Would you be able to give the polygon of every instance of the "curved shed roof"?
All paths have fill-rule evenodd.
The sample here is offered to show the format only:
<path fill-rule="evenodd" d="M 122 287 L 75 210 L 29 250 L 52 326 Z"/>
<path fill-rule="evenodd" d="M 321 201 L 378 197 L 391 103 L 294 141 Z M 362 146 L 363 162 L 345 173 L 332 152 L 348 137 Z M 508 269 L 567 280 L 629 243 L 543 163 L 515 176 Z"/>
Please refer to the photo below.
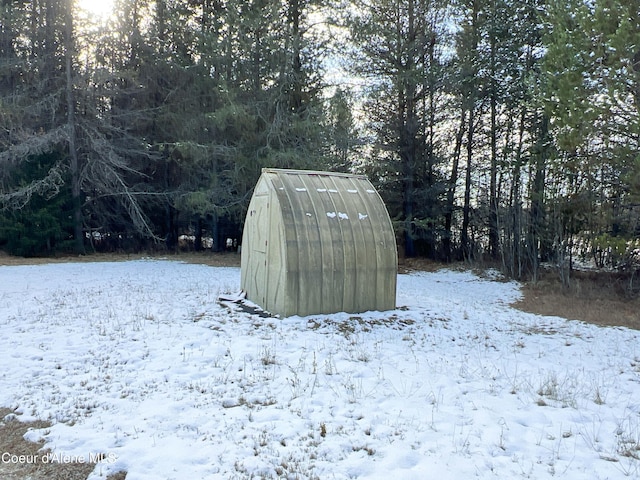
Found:
<path fill-rule="evenodd" d="M 342 311 L 354 313 L 370 310 L 386 310 L 395 308 L 397 265 L 397 252 L 393 228 L 383 201 L 365 176 L 327 172 L 271 169 L 263 169 L 250 204 L 245 223 L 242 246 L 242 287 L 249 299 L 272 313 L 288 316 L 338 312 Z"/>

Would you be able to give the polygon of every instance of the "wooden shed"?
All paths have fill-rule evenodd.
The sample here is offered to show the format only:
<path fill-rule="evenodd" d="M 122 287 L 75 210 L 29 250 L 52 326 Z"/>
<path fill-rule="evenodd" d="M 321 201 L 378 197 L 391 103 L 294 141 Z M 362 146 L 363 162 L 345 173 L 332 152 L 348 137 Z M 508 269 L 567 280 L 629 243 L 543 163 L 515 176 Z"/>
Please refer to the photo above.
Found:
<path fill-rule="evenodd" d="M 343 312 L 358 313 L 370 310 L 387 310 L 395 308 L 397 272 L 397 252 L 393 228 L 386 208 L 380 196 L 365 176 L 330 172 L 272 169 L 263 169 L 254 191 L 246 217 L 242 241 L 241 274 L 241 287 L 248 299 L 273 314 L 284 316 Z"/>

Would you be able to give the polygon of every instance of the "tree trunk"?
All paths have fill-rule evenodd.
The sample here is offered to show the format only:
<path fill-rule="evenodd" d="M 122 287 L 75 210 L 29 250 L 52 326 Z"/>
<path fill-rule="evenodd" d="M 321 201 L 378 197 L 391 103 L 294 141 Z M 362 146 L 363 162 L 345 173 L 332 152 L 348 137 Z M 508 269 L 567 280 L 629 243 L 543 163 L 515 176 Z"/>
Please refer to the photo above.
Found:
<path fill-rule="evenodd" d="M 461 236 L 461 246 L 463 258 L 470 261 L 473 257 L 473 248 L 469 237 L 470 215 L 471 206 L 470 202 L 471 194 L 473 149 L 475 110 L 473 105 L 469 112 L 467 132 L 466 157 L 465 190 L 464 195 L 463 214 L 463 218 Z"/>
<path fill-rule="evenodd" d="M 293 113 L 300 114 L 302 113 L 304 105 L 302 91 L 303 76 L 301 55 L 302 41 L 302 33 L 300 27 L 301 8 L 300 4 L 300 0 L 289 0 L 289 20 L 291 29 L 292 51 L 292 64 L 291 95 L 290 106 Z"/>
<path fill-rule="evenodd" d="M 214 211 L 211 215 L 211 219 L 210 226 L 211 234 L 213 241 L 213 245 L 212 250 L 215 252 L 220 252 L 224 250 L 223 246 L 224 244 L 224 239 L 220 237 L 219 220 L 219 215 Z"/>
<path fill-rule="evenodd" d="M 489 254 L 492 259 L 497 259 L 499 254 L 498 210 L 497 185 L 497 88 L 495 76 L 496 76 L 496 46 L 495 29 L 492 29 L 490 53 L 491 74 L 490 85 L 490 172 L 489 225 Z"/>
<path fill-rule="evenodd" d="M 203 230 L 204 226 L 203 223 L 202 218 L 199 214 L 197 217 L 195 229 L 195 236 L 194 247 L 195 251 L 199 252 L 203 250 Z"/>
<path fill-rule="evenodd" d="M 463 81 L 463 93 L 466 97 L 461 101 L 466 102 L 468 113 L 466 148 L 466 166 L 462 229 L 461 234 L 461 243 L 462 255 L 465 260 L 473 259 L 475 249 L 471 243 L 469 233 L 471 210 L 471 191 L 474 143 L 475 123 L 478 81 L 478 69 L 479 57 L 477 49 L 479 40 L 479 13 L 480 5 L 474 0 L 471 5 L 472 11 L 469 26 L 470 30 L 468 34 L 470 39 L 464 67 L 467 71 Z"/>
<path fill-rule="evenodd" d="M 449 262 L 453 260 L 452 253 L 452 224 L 455 199 L 455 193 L 458 177 L 459 162 L 460 158 L 466 120 L 466 112 L 462 108 L 459 128 L 457 133 L 452 161 L 452 168 L 447 193 L 447 203 L 445 209 L 445 235 L 443 239 L 443 248 L 445 260 Z"/>
<path fill-rule="evenodd" d="M 66 81 L 67 125 L 69 135 L 68 144 L 70 163 L 73 215 L 74 239 L 74 251 L 79 254 L 85 254 L 83 229 L 82 206 L 79 162 L 77 148 L 74 89 L 73 84 L 73 65 L 74 41 L 72 9 L 73 4 L 73 0 L 68 0 L 65 5 L 65 59 Z"/>
<path fill-rule="evenodd" d="M 536 281 L 538 277 L 538 271 L 541 258 L 546 255 L 546 245 L 549 241 L 544 235 L 544 224 L 545 220 L 544 205 L 544 196 L 546 169 L 546 145 L 549 119 L 545 114 L 540 122 L 537 143 L 536 156 L 534 165 L 535 169 L 531 194 L 531 214 L 530 231 L 529 235 L 530 239 L 530 253 L 532 276 L 533 281 Z"/>
<path fill-rule="evenodd" d="M 414 215 L 415 174 L 417 146 L 417 135 L 419 130 L 416 103 L 417 80 L 408 75 L 402 80 L 404 84 L 404 94 L 399 96 L 398 108 L 400 125 L 399 146 L 400 155 L 403 165 L 403 202 L 405 256 L 410 257 L 416 256 L 413 227 Z M 415 66 L 416 51 L 415 46 L 415 21 L 413 3 L 411 0 L 408 6 L 408 38 L 412 45 L 409 49 L 405 66 L 406 72 L 412 73 Z"/>
<path fill-rule="evenodd" d="M 523 256 L 521 241 L 522 231 L 521 181 L 522 153 L 524 138 L 526 115 L 526 108 L 523 107 L 521 112 L 519 129 L 518 134 L 518 140 L 515 157 L 515 163 L 513 171 L 513 180 L 511 198 L 512 232 L 512 257 L 509 266 L 511 276 L 521 280 L 523 273 L 523 265 L 525 265 L 526 260 Z"/>

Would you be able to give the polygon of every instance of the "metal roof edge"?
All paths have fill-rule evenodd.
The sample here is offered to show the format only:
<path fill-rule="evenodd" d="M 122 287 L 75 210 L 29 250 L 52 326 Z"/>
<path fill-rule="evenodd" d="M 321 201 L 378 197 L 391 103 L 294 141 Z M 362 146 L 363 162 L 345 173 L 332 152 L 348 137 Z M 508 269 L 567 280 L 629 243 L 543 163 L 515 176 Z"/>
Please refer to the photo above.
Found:
<path fill-rule="evenodd" d="M 353 178 L 369 180 L 366 175 L 349 173 L 337 172 L 324 171 L 308 170 L 288 169 L 270 168 L 262 168 L 262 173 L 288 174 L 297 175 L 301 175 L 332 176 Z"/>

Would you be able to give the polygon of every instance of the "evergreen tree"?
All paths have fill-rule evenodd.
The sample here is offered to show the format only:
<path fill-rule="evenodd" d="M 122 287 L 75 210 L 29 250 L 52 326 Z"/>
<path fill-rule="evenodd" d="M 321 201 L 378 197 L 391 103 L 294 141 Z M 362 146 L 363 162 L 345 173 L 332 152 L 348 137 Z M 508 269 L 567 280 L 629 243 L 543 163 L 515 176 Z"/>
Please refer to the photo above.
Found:
<path fill-rule="evenodd" d="M 354 167 L 355 159 L 352 157 L 356 150 L 357 144 L 356 126 L 352 111 L 353 109 L 353 101 L 349 98 L 349 94 L 341 88 L 337 88 L 334 94 L 329 100 L 328 122 L 329 136 L 329 166 L 332 171 L 348 172 Z"/>
<path fill-rule="evenodd" d="M 3 2 L 2 55 L 0 59 L 0 97 L 2 141 L 2 149 L 0 153 L 0 207 L 5 210 L 21 210 L 35 197 L 52 198 L 65 189 L 66 171 L 70 167 L 73 175 L 77 173 L 70 156 L 76 151 L 71 148 L 75 131 L 74 120 L 68 114 L 73 75 L 70 59 L 74 46 L 73 28 L 68 13 L 69 3 L 41 0 L 28 3 Z M 82 251 L 82 221 L 74 215 L 74 220 L 81 222 L 75 230 L 77 251 Z M 50 158 L 50 162 L 42 163 L 47 167 L 33 169 L 28 163 L 39 158 Z M 38 222 L 22 222 L 36 229 Z M 52 153 L 62 151 L 64 146 L 65 155 L 56 155 Z M 30 232 L 23 237 L 30 235 L 37 236 L 37 232 Z"/>
<path fill-rule="evenodd" d="M 436 132 L 442 119 L 436 115 L 435 100 L 441 89 L 438 78 L 441 71 L 443 38 L 442 23 L 444 12 L 442 4 L 428 0 L 387 0 L 354 5 L 354 13 L 350 21 L 350 31 L 355 46 L 353 72 L 370 80 L 366 103 L 371 129 L 375 137 L 372 164 L 368 172 L 379 185 L 402 235 L 404 255 L 413 256 L 419 252 L 435 256 L 435 242 L 438 228 L 439 198 L 444 190 L 436 168 L 441 158 Z"/>
<path fill-rule="evenodd" d="M 4 247 L 9 254 L 29 257 L 69 250 L 72 246 L 74 232 L 73 209 L 73 202 L 69 190 L 64 190 L 58 194 L 51 197 L 37 193 L 32 196 L 29 202 L 18 209 L 11 209 L 0 212 L 0 247 Z M 24 164 L 24 168 L 14 171 L 10 180 L 12 184 L 26 185 L 43 177 L 65 152 L 55 151 L 50 153 L 34 156 Z"/>
<path fill-rule="evenodd" d="M 632 238 L 636 233 L 639 216 L 629 195 L 628 180 L 635 170 L 640 149 L 640 67 L 640 16 L 636 3 L 624 0 L 602 0 L 589 3 L 551 1 L 549 5 L 547 43 L 549 48 L 544 62 L 548 88 L 546 94 L 547 106 L 558 148 L 553 173 L 558 193 L 555 205 L 556 234 L 563 242 L 557 242 L 556 256 L 570 258 L 578 238 L 589 243 L 595 255 L 598 249 L 609 248 L 601 242 L 602 236 Z"/>
<path fill-rule="evenodd" d="M 19 209 L 28 204 L 35 195 L 52 198 L 60 192 L 70 191 L 74 209 L 74 251 L 84 252 L 85 232 L 95 228 L 95 219 L 116 211 L 121 222 L 132 225 L 130 230 L 140 234 L 152 236 L 153 232 L 137 195 L 140 191 L 131 185 L 139 178 L 140 173 L 132 163 L 129 153 L 133 150 L 144 151 L 139 138 L 134 140 L 121 123 L 113 122 L 114 96 L 105 94 L 119 79 L 98 69 L 98 62 L 81 66 L 79 53 L 91 54 L 90 44 L 80 43 L 72 1 L 36 0 L 24 3 L 24 8 L 12 8 L 9 17 L 14 25 L 24 25 L 25 35 L 13 39 L 2 60 L 2 83 L 14 87 L 11 91 L 3 89 L 3 127 L 10 133 L 3 138 L 4 148 L 0 156 L 0 166 L 3 176 L 0 204 L 5 209 Z M 42 175 L 22 184 L 13 183 L 16 170 L 26 169 L 25 164 L 38 156 L 62 151 L 66 154 L 51 156 L 56 159 Z M 13 28 L 7 27 L 7 32 L 14 32 Z"/>

